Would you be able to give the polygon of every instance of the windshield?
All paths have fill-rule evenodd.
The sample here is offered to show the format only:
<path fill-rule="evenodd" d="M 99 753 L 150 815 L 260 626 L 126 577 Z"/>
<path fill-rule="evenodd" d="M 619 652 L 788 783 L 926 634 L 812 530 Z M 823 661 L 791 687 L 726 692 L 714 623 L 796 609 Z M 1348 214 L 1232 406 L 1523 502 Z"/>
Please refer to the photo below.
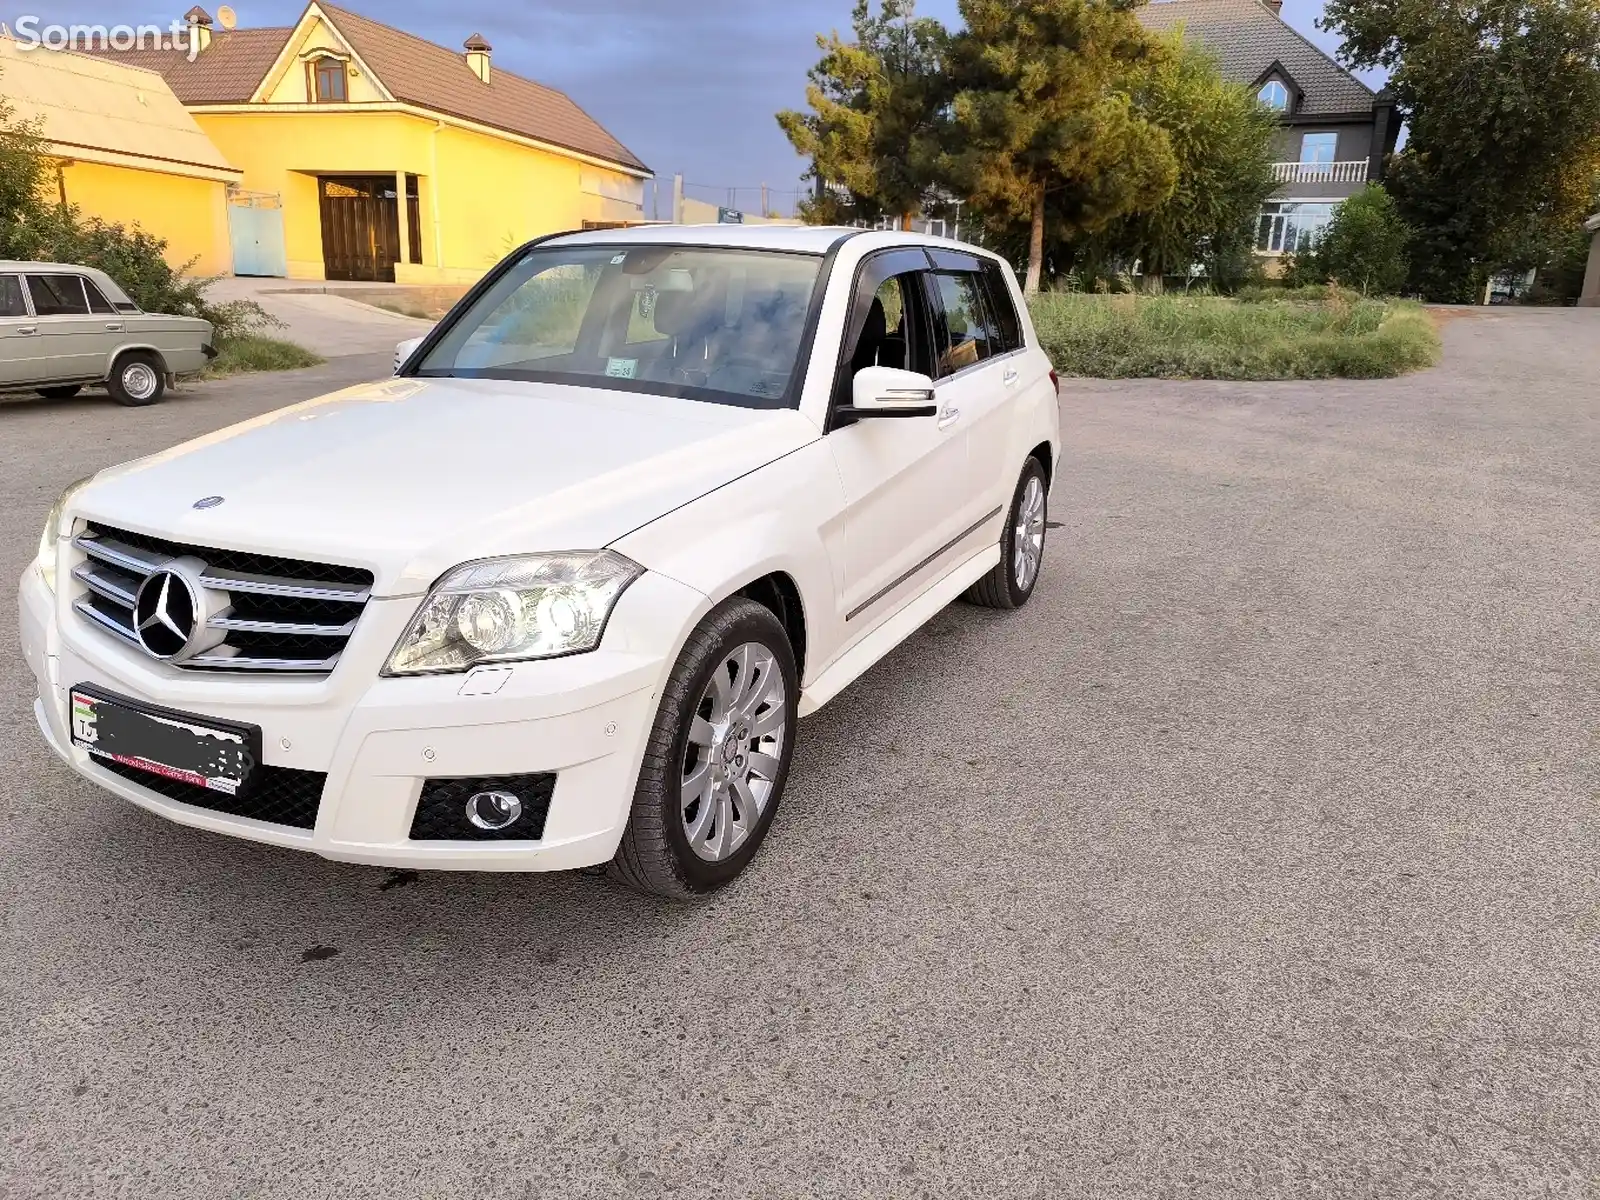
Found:
<path fill-rule="evenodd" d="M 420 375 L 541 381 L 656 393 L 747 407 L 794 407 L 792 389 L 806 316 L 822 260 L 816 256 L 769 251 L 612 244 L 532 249 L 450 326 L 416 371 Z"/>

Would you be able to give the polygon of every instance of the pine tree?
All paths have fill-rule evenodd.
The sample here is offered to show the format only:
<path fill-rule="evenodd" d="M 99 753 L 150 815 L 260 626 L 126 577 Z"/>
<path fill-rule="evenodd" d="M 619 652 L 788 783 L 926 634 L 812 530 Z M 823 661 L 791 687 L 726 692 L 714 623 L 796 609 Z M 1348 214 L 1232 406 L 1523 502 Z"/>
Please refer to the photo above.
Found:
<path fill-rule="evenodd" d="M 846 206 L 825 194 L 817 212 L 836 221 L 845 206 L 856 216 L 873 217 L 885 214 L 897 217 L 904 229 L 930 199 L 942 88 L 942 57 L 948 34 L 936 19 L 915 17 L 914 0 L 884 0 L 875 16 L 867 0 L 857 0 L 853 15 L 854 42 L 843 41 L 837 33 L 816 39 L 824 57 L 810 70 L 807 100 L 811 112 L 783 111 L 776 118 L 798 153 L 812 160 L 811 176 L 849 189 L 853 202 Z"/>
<path fill-rule="evenodd" d="M 1030 222 L 1026 293 L 1036 293 L 1041 278 L 1047 211 L 1057 224 L 1054 236 L 1068 238 L 1096 232 L 1127 213 L 1153 208 L 1170 196 L 1176 181 L 1176 162 L 1167 134 L 1136 110 L 1127 86 L 1139 67 L 1164 51 L 1132 15 L 1138 0 L 960 0 L 966 28 L 953 38 L 948 57 L 955 87 L 941 166 L 965 193 L 992 217 Z"/>

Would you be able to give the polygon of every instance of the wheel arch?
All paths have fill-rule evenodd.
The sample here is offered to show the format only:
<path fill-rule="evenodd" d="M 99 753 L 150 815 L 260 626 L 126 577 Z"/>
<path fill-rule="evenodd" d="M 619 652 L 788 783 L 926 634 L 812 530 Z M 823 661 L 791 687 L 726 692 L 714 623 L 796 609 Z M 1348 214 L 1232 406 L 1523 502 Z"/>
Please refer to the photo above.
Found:
<path fill-rule="evenodd" d="M 789 639 L 795 658 L 797 678 L 805 679 L 807 629 L 803 598 L 797 582 L 787 571 L 770 572 L 734 589 L 730 594 L 746 597 L 771 611 L 783 627 Z"/>
<path fill-rule="evenodd" d="M 1036 446 L 1030 451 L 1029 456 L 1039 460 L 1044 470 L 1046 478 L 1045 483 L 1048 492 L 1054 481 L 1054 451 L 1050 442 L 1046 441 Z"/>
<path fill-rule="evenodd" d="M 132 342 L 118 346 L 107 358 L 105 377 L 110 378 L 117 368 L 117 364 L 129 353 L 146 353 L 154 357 L 162 374 L 171 375 L 170 367 L 163 352 L 155 345 L 143 342 Z"/>

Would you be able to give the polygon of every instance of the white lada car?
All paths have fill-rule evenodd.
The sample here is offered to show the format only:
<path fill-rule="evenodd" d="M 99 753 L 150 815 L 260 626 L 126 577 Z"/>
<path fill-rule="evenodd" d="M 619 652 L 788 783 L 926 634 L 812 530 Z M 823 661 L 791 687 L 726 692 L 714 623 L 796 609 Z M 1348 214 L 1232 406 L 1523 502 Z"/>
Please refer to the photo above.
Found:
<path fill-rule="evenodd" d="M 51 747 L 71 768 L 115 794 L 180 823 L 354 862 L 420 868 L 542 871 L 602 864 L 635 887 L 680 898 L 732 880 L 756 855 L 781 799 L 801 717 L 819 708 L 957 596 L 1004 610 L 1026 603 L 1040 575 L 1048 497 L 1060 451 L 1055 379 L 1007 265 L 972 246 L 899 233 L 724 226 L 587 232 L 540 239 L 503 261 L 414 349 L 396 377 L 319 397 L 75 483 L 56 504 L 20 589 L 21 645 L 38 684 L 36 719 Z"/>

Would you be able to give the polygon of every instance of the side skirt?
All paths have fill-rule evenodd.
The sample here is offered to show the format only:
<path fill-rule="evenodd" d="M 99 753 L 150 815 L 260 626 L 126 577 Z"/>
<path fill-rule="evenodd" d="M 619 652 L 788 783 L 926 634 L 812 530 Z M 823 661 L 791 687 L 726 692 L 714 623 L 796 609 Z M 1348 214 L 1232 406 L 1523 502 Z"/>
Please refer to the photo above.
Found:
<path fill-rule="evenodd" d="M 804 717 L 816 711 L 833 698 L 1000 563 L 1000 546 L 996 540 L 957 564 L 844 654 L 802 691 L 798 706 L 798 715 Z"/>

